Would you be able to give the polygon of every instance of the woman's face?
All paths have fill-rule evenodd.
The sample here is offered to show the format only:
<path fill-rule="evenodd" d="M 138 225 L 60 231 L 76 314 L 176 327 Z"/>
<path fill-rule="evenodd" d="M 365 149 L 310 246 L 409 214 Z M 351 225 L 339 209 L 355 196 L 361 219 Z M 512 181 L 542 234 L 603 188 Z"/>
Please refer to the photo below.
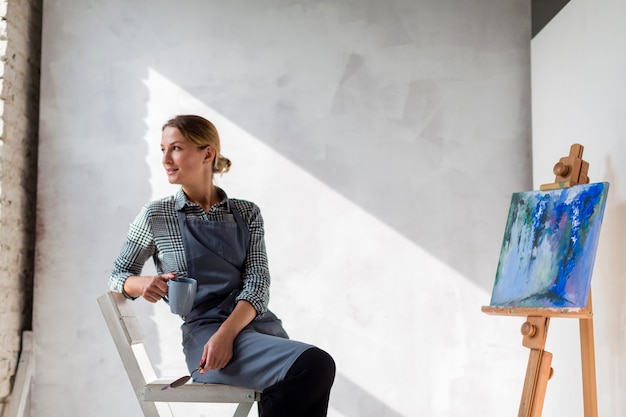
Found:
<path fill-rule="evenodd" d="M 212 161 L 214 152 L 211 146 L 201 149 L 187 140 L 176 127 L 166 127 L 162 133 L 161 149 L 163 154 L 162 160 L 168 179 L 171 184 L 177 184 L 190 186 L 198 184 L 206 180 L 206 175 L 212 173 Z"/>

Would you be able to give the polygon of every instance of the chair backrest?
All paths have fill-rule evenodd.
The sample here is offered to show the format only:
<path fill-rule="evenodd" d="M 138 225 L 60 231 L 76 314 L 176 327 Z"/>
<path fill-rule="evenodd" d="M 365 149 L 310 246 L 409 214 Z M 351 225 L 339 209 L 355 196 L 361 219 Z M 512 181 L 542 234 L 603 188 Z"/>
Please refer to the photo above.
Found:
<path fill-rule="evenodd" d="M 162 378 L 157 380 L 155 372 L 146 351 L 144 344 L 144 335 L 139 321 L 132 307 L 132 302 L 119 293 L 108 292 L 98 298 L 98 303 L 143 412 L 146 417 L 173 417 L 167 402 L 239 403 L 233 417 L 243 417 L 247 416 L 254 402 L 259 400 L 260 394 L 250 389 L 225 385 L 189 383 L 174 389 L 165 389 L 175 378 Z"/>
<path fill-rule="evenodd" d="M 146 417 L 173 417 L 168 404 L 148 402 L 143 401 L 144 390 L 147 383 L 156 379 L 156 375 L 144 346 L 144 335 L 139 321 L 136 316 L 129 300 L 119 293 L 108 292 L 98 298 L 99 305 L 134 391 Z"/>

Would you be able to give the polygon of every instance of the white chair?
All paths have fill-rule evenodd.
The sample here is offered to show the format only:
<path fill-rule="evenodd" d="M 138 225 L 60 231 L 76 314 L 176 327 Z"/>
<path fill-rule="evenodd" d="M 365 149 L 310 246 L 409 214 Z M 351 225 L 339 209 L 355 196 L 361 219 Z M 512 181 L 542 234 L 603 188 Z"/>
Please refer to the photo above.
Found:
<path fill-rule="evenodd" d="M 144 347 L 144 336 L 140 324 L 131 305 L 132 301 L 128 300 L 120 293 L 109 292 L 97 298 L 98 302 L 115 344 L 145 417 L 174 417 L 167 403 L 172 402 L 234 403 L 238 405 L 233 417 L 247 417 L 253 404 L 260 399 L 260 394 L 251 389 L 226 385 L 193 383 L 189 382 L 177 388 L 162 389 L 178 377 L 163 377 L 156 380 L 156 374 Z"/>

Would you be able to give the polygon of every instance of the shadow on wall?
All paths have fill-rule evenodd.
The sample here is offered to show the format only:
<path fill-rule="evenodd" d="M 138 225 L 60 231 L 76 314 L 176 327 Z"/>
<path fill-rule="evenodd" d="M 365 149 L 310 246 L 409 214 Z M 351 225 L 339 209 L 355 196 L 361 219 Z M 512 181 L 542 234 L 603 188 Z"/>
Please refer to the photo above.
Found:
<path fill-rule="evenodd" d="M 109 75 L 110 81 L 105 90 L 107 97 L 100 101 L 94 100 L 95 105 L 118 107 L 114 110 L 106 108 L 88 113 L 102 116 L 92 122 L 92 130 L 102 132 L 116 132 L 115 136 L 107 138 L 108 142 L 105 146 L 96 143 L 92 146 L 100 151 L 93 157 L 108 160 L 110 168 L 105 175 L 98 173 L 91 178 L 79 178 L 75 180 L 90 182 L 89 187 L 99 190 L 98 195 L 111 196 L 107 201 L 101 202 L 99 210 L 103 211 L 102 218 L 107 218 L 107 228 L 93 221 L 89 216 L 83 216 L 88 225 L 84 225 L 76 234 L 78 242 L 93 242 L 93 244 L 106 246 L 89 250 L 88 253 L 107 253 L 106 275 L 99 270 L 93 272 L 102 282 L 93 295 L 85 298 L 90 308 L 94 308 L 93 300 L 108 289 L 108 277 L 115 259 L 125 240 L 129 224 L 151 198 L 152 187 L 150 167 L 146 157 L 149 152 L 148 146 L 158 146 L 160 138 L 154 138 L 150 144 L 145 139 L 154 127 L 147 124 L 150 98 L 148 89 L 142 81 L 148 78 L 148 69 L 145 64 L 137 65 L 132 64 L 113 68 Z M 155 305 L 140 298 L 132 304 L 142 318 L 142 326 L 147 338 L 153 339 L 155 343 L 147 343 L 148 354 L 154 363 L 162 363 L 163 354 L 156 343 L 160 329 L 155 316 Z M 101 50 L 105 54 L 111 54 L 110 61 L 115 62 L 115 54 L 121 50 L 113 43 Z M 150 260 L 142 272 L 147 275 L 153 275 L 155 271 Z M 97 227 L 98 239 L 90 239 L 94 227 Z M 93 166 L 100 166 L 103 164 L 99 161 Z M 124 385 L 126 375 L 121 375 Z M 85 187 L 81 184 L 76 189 Z M 107 125 L 115 125 L 114 129 Z M 82 233 L 88 234 L 81 238 Z M 89 322 L 90 330 L 93 325 Z"/>

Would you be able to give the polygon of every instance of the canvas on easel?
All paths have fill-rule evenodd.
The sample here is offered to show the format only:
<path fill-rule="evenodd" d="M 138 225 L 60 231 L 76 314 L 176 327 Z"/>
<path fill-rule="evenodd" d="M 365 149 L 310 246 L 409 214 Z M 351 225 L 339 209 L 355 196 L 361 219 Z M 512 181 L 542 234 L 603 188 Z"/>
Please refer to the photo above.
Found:
<path fill-rule="evenodd" d="M 554 190 L 521 192 L 513 194 L 506 226 L 490 306 L 502 306 L 540 308 L 582 308 L 586 307 L 609 183 L 595 183 Z"/>
<path fill-rule="evenodd" d="M 554 183 L 542 185 L 540 190 L 514 193 L 512 197 L 490 304 L 481 308 L 487 314 L 528 317 L 521 327 L 522 345 L 530 349 L 530 353 L 518 417 L 540 417 L 548 381 L 553 373 L 551 365 L 553 355 L 545 350 L 549 322 L 551 317 L 570 317 L 579 318 L 584 410 L 584 417 L 597 417 L 597 401 L 591 291 L 591 280 L 609 186 L 606 182 L 589 184 L 588 163 L 582 160 L 583 145 L 573 144 L 569 156 L 560 159 L 553 170 L 556 176 Z"/>

